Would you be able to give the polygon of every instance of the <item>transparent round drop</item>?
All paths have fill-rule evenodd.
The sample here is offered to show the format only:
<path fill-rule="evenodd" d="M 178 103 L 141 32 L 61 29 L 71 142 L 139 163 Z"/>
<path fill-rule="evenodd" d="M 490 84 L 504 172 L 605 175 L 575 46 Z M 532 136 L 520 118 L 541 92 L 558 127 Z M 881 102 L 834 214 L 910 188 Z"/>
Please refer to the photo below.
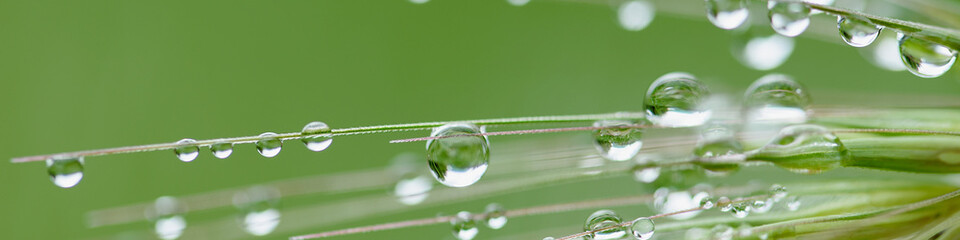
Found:
<path fill-rule="evenodd" d="M 801 2 L 769 1 L 768 4 L 770 24 L 774 31 L 784 36 L 790 37 L 794 37 L 799 35 L 806 30 L 810 23 L 809 17 L 811 13 L 811 9 L 805 4 Z"/>
<path fill-rule="evenodd" d="M 837 136 L 822 126 L 805 124 L 807 125 L 794 125 L 783 128 L 771 141 L 757 151 L 752 158 L 772 163 L 778 166 L 797 173 L 814 174 L 843 166 L 849 157 L 848 151 Z"/>
<path fill-rule="evenodd" d="M 752 210 L 752 202 L 744 201 L 741 199 L 736 199 L 737 203 L 734 203 L 730 204 L 730 212 L 734 217 L 739 218 L 744 218 L 748 216 L 750 211 Z"/>
<path fill-rule="evenodd" d="M 694 197 L 689 191 L 677 191 L 675 192 L 669 192 L 663 199 L 660 207 L 657 209 L 659 213 L 663 214 L 683 211 L 699 207 L 701 199 L 694 199 Z M 668 218 L 676 220 L 685 220 L 693 218 L 700 214 L 700 211 L 692 211 L 668 216 Z"/>
<path fill-rule="evenodd" d="M 710 125 L 701 132 L 699 140 L 694 150 L 694 155 L 700 159 L 700 165 L 711 172 L 718 173 L 731 173 L 739 169 L 739 163 L 744 161 L 743 148 L 737 139 L 734 132 L 728 128 L 722 125 Z"/>
<path fill-rule="evenodd" d="M 926 40 L 919 38 L 904 35 L 899 38 L 899 46 L 901 59 L 907 70 L 917 76 L 925 78 L 933 78 L 938 77 L 947 72 L 955 62 L 957 54 L 957 50 Z"/>
<path fill-rule="evenodd" d="M 624 161 L 633 158 L 640 150 L 642 146 L 642 128 L 632 127 L 638 123 L 627 120 L 599 120 L 592 125 L 601 129 L 594 131 L 595 146 L 599 152 L 601 157 L 609 160 L 618 161 Z"/>
<path fill-rule="evenodd" d="M 590 215 L 585 222 L 584 231 L 592 231 L 609 228 L 610 229 L 595 232 L 584 236 L 585 239 L 592 240 L 598 240 L 619 239 L 626 236 L 626 229 L 621 226 L 616 226 L 622 224 L 622 218 L 614 212 L 610 210 L 599 210 Z"/>
<path fill-rule="evenodd" d="M 179 146 L 175 147 L 174 151 L 178 159 L 184 162 L 190 162 L 194 160 L 198 157 L 199 153 L 199 146 L 195 145 L 197 141 L 193 139 L 186 138 L 176 142 Z"/>
<path fill-rule="evenodd" d="M 641 240 L 647 240 L 652 238 L 654 234 L 655 229 L 655 225 L 653 220 L 645 217 L 641 217 L 634 220 L 632 224 L 630 225 L 629 229 L 631 233 L 636 239 Z"/>
<path fill-rule="evenodd" d="M 841 37 L 844 42 L 853 47 L 864 47 L 870 44 L 877 39 L 882 28 L 878 26 L 863 20 L 846 18 L 838 15 L 838 30 Z"/>
<path fill-rule="evenodd" d="M 225 159 L 230 156 L 233 152 L 233 144 L 231 143 L 226 142 L 222 142 L 220 143 L 216 143 L 211 145 L 210 148 L 213 155 L 217 158 L 221 159 Z"/>
<path fill-rule="evenodd" d="M 634 169 L 634 177 L 637 181 L 645 183 L 651 183 L 655 181 L 659 178 L 661 171 L 661 167 L 639 167 Z"/>
<path fill-rule="evenodd" d="M 507 218 L 505 215 L 506 210 L 500 205 L 495 203 L 490 203 L 492 204 L 487 205 L 485 209 L 485 215 L 486 213 L 485 222 L 486 226 L 492 229 L 501 229 L 507 222 Z"/>
<path fill-rule="evenodd" d="M 748 19 L 749 13 L 745 0 L 706 0 L 705 3 L 707 17 L 710 22 L 721 29 L 733 29 L 738 27 L 744 23 Z"/>
<path fill-rule="evenodd" d="M 751 84 L 746 91 L 744 97 L 744 117 L 749 122 L 784 123 L 802 123 L 807 121 L 807 108 L 810 102 L 810 98 L 806 90 L 789 76 L 781 74 L 769 74 L 762 77 Z"/>
<path fill-rule="evenodd" d="M 507 0 L 508 3 L 514 6 L 523 6 L 529 3 L 531 1 L 529 0 Z"/>
<path fill-rule="evenodd" d="M 333 141 L 331 132 L 331 128 L 326 124 L 322 122 L 316 121 L 308 124 L 304 127 L 301 133 L 304 137 L 301 139 L 307 148 L 312 151 L 317 152 L 323 151 L 329 147 Z"/>
<path fill-rule="evenodd" d="M 82 157 L 77 158 L 55 159 L 46 159 L 46 165 L 48 174 L 51 178 L 51 181 L 57 186 L 63 188 L 70 188 L 75 186 L 83 179 L 83 166 L 84 162 Z"/>
<path fill-rule="evenodd" d="M 280 153 L 282 146 L 282 141 L 278 138 L 278 134 L 271 132 L 267 132 L 259 135 L 260 140 L 256 141 L 256 146 L 257 150 L 262 156 L 271 158 L 276 156 Z"/>
<path fill-rule="evenodd" d="M 659 126 L 672 127 L 688 127 L 701 125 L 707 121 L 711 115 L 711 111 L 703 108 L 703 104 L 710 94 L 708 89 L 693 76 L 687 73 L 678 72 L 674 72 L 663 75 L 652 83 L 647 92 L 644 101 L 644 108 L 650 121 Z"/>
<path fill-rule="evenodd" d="M 156 199 L 154 202 L 153 208 L 148 208 L 145 213 L 147 218 L 154 222 L 154 231 L 158 238 L 166 240 L 176 239 L 180 237 L 187 226 L 187 223 L 185 219 L 182 215 L 186 211 L 186 207 L 177 198 L 169 196 L 163 196 Z"/>
<path fill-rule="evenodd" d="M 255 236 L 263 236 L 272 233 L 280 223 L 281 213 L 278 209 L 281 196 L 280 192 L 276 188 L 265 186 L 255 186 L 243 191 L 236 192 L 233 197 L 233 204 L 241 212 L 241 217 L 239 220 L 241 227 L 248 233 Z"/>
<path fill-rule="evenodd" d="M 768 35 L 759 34 L 755 35 L 752 34 L 744 37 L 738 37 L 734 39 L 732 47 L 733 55 L 744 65 L 752 69 L 764 71 L 773 69 L 782 65 L 791 56 L 795 46 L 795 40 L 791 38 L 772 33 Z"/>
<path fill-rule="evenodd" d="M 770 198 L 776 201 L 779 201 L 788 195 L 788 193 L 787 188 L 781 185 L 777 184 L 773 184 L 770 188 L 769 193 L 770 194 Z"/>
<path fill-rule="evenodd" d="M 479 230 L 476 223 L 471 213 L 464 211 L 460 211 L 451 222 L 453 228 L 452 232 L 453 232 L 454 237 L 460 240 L 470 240 L 476 237 Z"/>
<path fill-rule="evenodd" d="M 462 187 L 469 186 L 475 183 L 484 175 L 489 163 L 489 143 L 486 136 L 471 134 L 481 134 L 480 128 L 471 124 L 453 123 L 436 128 L 430 137 L 443 137 L 441 138 L 428 140 L 426 144 L 428 165 L 435 178 L 444 185 L 452 187 Z M 458 135 L 469 135 L 467 136 L 456 136 Z"/>
<path fill-rule="evenodd" d="M 655 16 L 655 10 L 654 6 L 650 1 L 644 0 L 635 0 L 633 1 L 624 2 L 618 9 L 618 19 L 621 26 L 625 29 L 631 31 L 639 31 L 645 29 L 653 20 Z"/>
<path fill-rule="evenodd" d="M 753 201 L 751 208 L 751 211 L 755 213 L 764 213 L 769 212 L 772 208 L 774 204 L 773 200 L 768 198 L 768 199 L 757 200 Z"/>
<path fill-rule="evenodd" d="M 800 207 L 801 203 L 798 197 L 796 196 L 792 196 L 786 199 L 786 206 L 789 211 L 797 211 Z"/>
<path fill-rule="evenodd" d="M 414 174 L 408 174 L 397 182 L 394 189 L 394 194 L 400 203 L 407 205 L 416 205 L 426 200 L 433 187 L 433 181 L 429 176 Z"/>

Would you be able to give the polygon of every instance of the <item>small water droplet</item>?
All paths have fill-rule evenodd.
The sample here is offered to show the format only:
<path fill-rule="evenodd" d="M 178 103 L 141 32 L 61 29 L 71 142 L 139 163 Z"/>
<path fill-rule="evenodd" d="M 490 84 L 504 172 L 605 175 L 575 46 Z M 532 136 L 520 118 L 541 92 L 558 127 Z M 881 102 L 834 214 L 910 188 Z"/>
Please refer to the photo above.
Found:
<path fill-rule="evenodd" d="M 593 127 L 600 127 L 604 128 L 594 131 L 595 146 L 600 153 L 600 156 L 606 159 L 616 161 L 624 161 L 633 158 L 640 150 L 642 146 L 642 129 L 634 127 L 638 123 L 628 120 L 602 120 L 594 123 Z"/>
<path fill-rule="evenodd" d="M 639 31 L 644 29 L 653 21 L 655 14 L 655 10 L 654 6 L 651 2 L 644 0 L 637 0 L 635 1 L 629 1 L 624 3 L 619 7 L 618 14 L 618 18 L 621 25 L 624 29 L 631 31 Z"/>
<path fill-rule="evenodd" d="M 476 237 L 479 230 L 476 225 L 476 222 L 473 218 L 472 213 L 465 211 L 460 211 L 456 216 L 451 222 L 453 229 L 453 234 L 457 239 L 462 240 L 470 240 Z"/>
<path fill-rule="evenodd" d="M 838 30 L 842 40 L 852 47 L 864 47 L 870 44 L 877 39 L 882 28 L 880 26 L 872 24 L 863 20 L 847 18 L 838 15 Z"/>
<path fill-rule="evenodd" d="M 757 213 L 764 213 L 769 212 L 772 208 L 775 202 L 771 199 L 765 199 L 763 200 L 755 200 L 752 204 L 751 208 L 752 212 Z"/>
<path fill-rule="evenodd" d="M 751 202 L 747 201 L 743 201 L 742 199 L 737 199 L 735 203 L 730 204 L 731 208 L 730 207 L 730 212 L 734 217 L 739 218 L 743 218 L 747 217 L 749 213 L 752 209 L 752 205 Z"/>
<path fill-rule="evenodd" d="M 651 239 L 654 234 L 655 230 L 655 226 L 654 221 L 650 219 L 645 217 L 641 217 L 634 220 L 630 227 L 630 231 L 635 238 L 639 240 L 646 240 Z"/>
<path fill-rule="evenodd" d="M 750 159 L 765 161 L 794 172 L 808 174 L 813 174 L 843 166 L 849 157 L 848 151 L 838 137 L 822 126 L 805 124 L 807 125 L 794 125 L 783 128 L 775 138 L 752 155 Z"/>
<path fill-rule="evenodd" d="M 282 147 L 282 142 L 278 137 L 277 139 L 278 134 L 271 132 L 266 132 L 259 135 L 260 140 L 256 141 L 256 146 L 257 150 L 262 156 L 270 158 L 277 156 L 280 152 Z"/>
<path fill-rule="evenodd" d="M 732 47 L 733 55 L 744 65 L 753 69 L 764 71 L 773 69 L 780 66 L 791 56 L 795 46 L 795 40 L 791 38 L 782 36 L 777 34 L 770 33 L 769 35 L 765 34 L 752 34 L 735 38 Z"/>
<path fill-rule="evenodd" d="M 256 236 L 264 236 L 274 231 L 280 222 L 281 214 L 278 208 L 281 196 L 280 192 L 276 188 L 264 186 L 253 186 L 246 190 L 235 193 L 233 200 L 234 205 L 241 213 L 242 217 L 240 220 L 241 227 L 250 234 Z"/>
<path fill-rule="evenodd" d="M 723 224 L 719 224 L 719 225 L 714 226 L 711 230 L 712 239 L 719 240 L 729 240 L 733 239 L 734 232 L 735 232 L 733 228 L 727 225 Z"/>
<path fill-rule="evenodd" d="M 416 205 L 424 201 L 428 196 L 433 187 L 433 180 L 426 176 L 414 174 L 409 174 L 398 181 L 395 186 L 394 194 L 398 199 L 398 201 L 406 205 Z"/>
<path fill-rule="evenodd" d="M 928 78 L 932 78 L 939 77 L 950 69 L 956 60 L 957 50 L 926 40 L 912 36 L 900 35 L 899 40 L 899 48 L 902 61 L 908 71 L 919 77 Z"/>
<path fill-rule="evenodd" d="M 708 196 L 708 197 L 701 198 L 699 202 L 699 206 L 704 209 L 711 209 L 716 206 L 716 199 Z"/>
<path fill-rule="evenodd" d="M 195 144 L 197 140 L 186 138 L 176 142 L 179 146 L 174 148 L 174 152 L 179 159 L 184 162 L 190 162 L 197 158 L 199 154 L 199 147 Z"/>
<path fill-rule="evenodd" d="M 436 128 L 430 136 L 435 137 L 447 137 L 428 140 L 426 144 L 428 164 L 434 177 L 442 184 L 452 187 L 462 187 L 469 186 L 477 182 L 484 174 L 489 164 L 489 143 L 486 136 L 468 136 L 448 137 L 448 136 L 477 134 L 482 133 L 477 126 L 471 124 L 453 123 Z"/>
<path fill-rule="evenodd" d="M 610 229 L 595 232 L 584 236 L 585 239 L 592 240 L 596 240 L 619 239 L 626 236 L 626 230 L 622 227 L 613 227 L 622 224 L 622 218 L 614 212 L 610 210 L 598 210 L 589 216 L 585 222 L 584 231 L 593 231 L 601 229 L 610 228 Z"/>
<path fill-rule="evenodd" d="M 507 0 L 508 3 L 514 6 L 523 6 L 529 3 L 531 1 L 529 0 Z"/>
<path fill-rule="evenodd" d="M 308 149 L 312 151 L 319 152 L 324 150 L 328 148 L 331 144 L 333 140 L 330 127 L 324 122 L 315 121 L 308 124 L 303 128 L 301 133 L 303 136 L 302 140 Z"/>
<path fill-rule="evenodd" d="M 788 195 L 788 193 L 787 188 L 781 185 L 777 184 L 772 184 L 769 190 L 769 193 L 771 197 L 775 201 L 779 201 Z"/>
<path fill-rule="evenodd" d="M 213 155 L 217 158 L 221 159 L 225 159 L 231 155 L 233 151 L 233 143 L 223 142 L 221 143 L 216 143 L 211 145 L 210 148 Z"/>
<path fill-rule="evenodd" d="M 659 126 L 674 127 L 685 127 L 698 126 L 703 124 L 711 117 L 711 110 L 703 108 L 703 104 L 710 94 L 708 89 L 692 75 L 680 72 L 674 72 L 663 75 L 652 83 L 647 92 L 644 101 L 644 108 L 647 114 L 648 119 Z"/>
<path fill-rule="evenodd" d="M 83 179 L 83 166 L 84 162 L 82 157 L 76 158 L 55 159 L 51 158 L 46 160 L 47 173 L 51 177 L 51 181 L 57 186 L 63 188 L 70 188 L 75 186 Z"/>
<path fill-rule="evenodd" d="M 635 169 L 634 173 L 634 177 L 637 181 L 645 183 L 651 183 L 657 180 L 659 177 L 661 169 L 660 167 L 644 167 Z"/>
<path fill-rule="evenodd" d="M 709 171 L 723 175 L 727 175 L 738 170 L 745 157 L 743 154 L 743 148 L 732 130 L 722 125 L 710 125 L 701 131 L 699 140 L 694 150 L 694 155 L 698 157 L 700 166 Z"/>
<path fill-rule="evenodd" d="M 768 4 L 770 24 L 774 31 L 784 36 L 791 37 L 797 36 L 804 32 L 809 25 L 810 21 L 809 17 L 811 13 L 811 9 L 805 4 L 801 2 L 773 1 L 769 1 Z"/>
<path fill-rule="evenodd" d="M 163 196 L 156 199 L 154 202 L 153 208 L 148 208 L 146 214 L 147 218 L 154 221 L 154 231 L 160 239 L 169 240 L 179 238 L 187 226 L 185 218 L 181 215 L 186 211 L 186 207 L 179 202 L 175 197 L 167 196 Z"/>
<path fill-rule="evenodd" d="M 744 116 L 747 121 L 765 123 L 802 123 L 808 121 L 807 108 L 810 102 L 810 98 L 807 92 L 802 86 L 787 75 L 773 73 L 763 76 L 751 84 L 746 91 L 744 97 Z"/>
<path fill-rule="evenodd" d="M 708 20 L 716 26 L 722 29 L 733 29 L 738 27 L 746 21 L 749 15 L 746 5 L 746 1 L 742 0 L 705 0 Z"/>
<path fill-rule="evenodd" d="M 731 211 L 732 207 L 731 205 L 731 201 L 728 197 L 724 196 L 722 196 L 718 199 L 717 204 L 721 206 L 720 210 L 723 212 L 727 212 Z"/>
<path fill-rule="evenodd" d="M 801 205 L 801 203 L 798 197 L 796 196 L 792 196 L 788 198 L 787 201 L 786 205 L 789 211 L 797 211 Z"/>
<path fill-rule="evenodd" d="M 495 203 L 491 203 L 486 206 L 485 211 L 486 217 L 485 222 L 488 227 L 492 229 L 500 229 L 507 223 L 507 219 L 505 215 L 505 209 L 500 205 Z"/>

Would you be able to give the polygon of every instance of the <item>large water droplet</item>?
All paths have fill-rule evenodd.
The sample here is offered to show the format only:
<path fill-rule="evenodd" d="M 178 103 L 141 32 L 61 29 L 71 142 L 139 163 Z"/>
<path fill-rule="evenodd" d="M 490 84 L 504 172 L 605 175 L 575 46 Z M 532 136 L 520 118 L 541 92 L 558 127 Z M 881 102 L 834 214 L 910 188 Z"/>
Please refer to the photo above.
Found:
<path fill-rule="evenodd" d="M 199 154 L 199 148 L 196 144 L 196 140 L 187 138 L 175 142 L 180 146 L 175 147 L 174 150 L 175 153 L 178 158 L 179 159 L 184 162 L 190 162 L 197 158 Z"/>
<path fill-rule="evenodd" d="M 267 157 L 273 157 L 277 156 L 280 152 L 282 147 L 282 141 L 278 138 L 278 134 L 271 132 L 266 132 L 259 135 L 260 140 L 256 141 L 256 146 L 257 150 L 262 156 Z"/>
<path fill-rule="evenodd" d="M 241 211 L 242 215 L 240 222 L 243 229 L 251 235 L 260 236 L 266 235 L 274 231 L 280 222 L 281 214 L 278 208 L 281 195 L 277 189 L 271 187 L 261 186 L 255 186 L 243 191 L 238 192 L 234 195 L 233 202 L 234 206 Z"/>
<path fill-rule="evenodd" d="M 492 229 L 501 229 L 507 222 L 507 218 L 505 215 L 505 209 L 500 205 L 495 203 L 491 203 L 486 206 L 485 211 L 486 217 L 485 222 L 488 227 Z"/>
<path fill-rule="evenodd" d="M 621 226 L 617 226 L 622 223 L 622 218 L 614 212 L 610 210 L 598 210 L 589 216 L 585 222 L 584 231 L 593 231 L 601 229 L 607 229 L 588 234 L 583 238 L 590 240 L 596 240 L 619 239 L 626 236 L 626 230 Z"/>
<path fill-rule="evenodd" d="M 319 152 L 324 150 L 328 148 L 331 144 L 333 140 L 330 127 L 325 123 L 317 121 L 308 124 L 303 128 L 302 133 L 303 137 L 302 140 L 308 149 L 312 151 Z"/>
<path fill-rule="evenodd" d="M 477 226 L 476 222 L 473 218 L 472 214 L 466 211 L 462 211 L 457 214 L 453 220 L 451 220 L 451 224 L 453 227 L 453 234 L 457 239 L 462 240 L 469 240 L 475 238 L 479 230 Z"/>
<path fill-rule="evenodd" d="M 701 125 L 707 121 L 711 115 L 711 110 L 703 108 L 703 104 L 710 94 L 708 89 L 692 75 L 680 72 L 674 72 L 663 75 L 652 83 L 647 92 L 644 101 L 644 108 L 650 121 L 657 125 L 669 127 L 688 127 Z"/>
<path fill-rule="evenodd" d="M 773 123 L 802 123 L 807 121 L 807 107 L 810 102 L 810 98 L 806 90 L 798 83 L 788 76 L 781 74 L 769 74 L 762 77 L 751 84 L 745 92 L 744 101 L 744 111 L 745 119 L 750 122 Z"/>
<path fill-rule="evenodd" d="M 751 34 L 746 37 L 738 37 L 734 40 L 732 49 L 735 57 L 744 65 L 753 69 L 764 71 L 773 69 L 782 65 L 791 55 L 794 49 L 795 43 L 794 39 L 771 33 L 770 35 L 755 35 Z"/>
<path fill-rule="evenodd" d="M 870 44 L 877 39 L 882 28 L 878 26 L 863 20 L 847 18 L 838 15 L 838 27 L 839 33 L 843 41 L 852 46 L 857 47 L 864 47 Z"/>
<path fill-rule="evenodd" d="M 394 195 L 398 198 L 398 201 L 406 205 L 415 205 L 421 203 L 429 196 L 429 192 L 432 190 L 434 181 L 427 176 L 409 173 L 396 183 L 394 191 Z"/>
<path fill-rule="evenodd" d="M 899 39 L 899 46 L 901 58 L 907 70 L 917 76 L 925 78 L 932 78 L 939 77 L 950 69 L 956 60 L 957 50 L 926 40 L 915 37 L 903 35 Z"/>
<path fill-rule="evenodd" d="M 652 21 L 655 15 L 655 9 L 653 4 L 646 0 L 639 0 L 635 1 L 629 1 L 624 3 L 619 7 L 618 14 L 618 18 L 621 25 L 624 29 L 631 31 L 639 31 L 647 27 Z"/>
<path fill-rule="evenodd" d="M 804 32 L 809 25 L 810 21 L 809 17 L 811 13 L 810 8 L 805 4 L 801 2 L 769 1 L 768 4 L 770 24 L 774 31 L 784 36 L 791 37 L 797 36 Z"/>
<path fill-rule="evenodd" d="M 705 3 L 707 16 L 710 22 L 722 29 L 732 29 L 736 28 L 742 24 L 747 20 L 749 13 L 746 7 L 746 1 L 742 0 L 706 0 Z"/>
<path fill-rule="evenodd" d="M 57 186 L 63 188 L 70 188 L 75 186 L 83 179 L 83 166 L 84 162 L 82 157 L 76 158 L 55 159 L 51 158 L 46 160 L 47 173 L 51 177 L 51 181 Z"/>
<path fill-rule="evenodd" d="M 507 0 L 508 3 L 514 6 L 523 6 L 529 3 L 531 1 L 529 0 Z"/>
<path fill-rule="evenodd" d="M 841 142 L 839 138 L 822 126 L 812 125 L 794 125 L 783 128 L 773 140 L 759 149 L 751 158 L 770 162 L 786 169 L 799 173 L 813 174 L 843 166 L 849 157 L 848 151 Z"/>
<path fill-rule="evenodd" d="M 654 222 L 650 219 L 645 217 L 641 217 L 634 220 L 630 227 L 630 231 L 635 238 L 639 240 L 647 240 L 651 238 L 654 234 L 655 230 L 655 226 Z"/>
<path fill-rule="evenodd" d="M 740 163 L 746 158 L 743 154 L 743 147 L 737 139 L 733 131 L 728 128 L 721 125 L 711 125 L 703 130 L 699 140 L 694 150 L 694 155 L 698 157 L 700 165 L 706 169 L 714 173 L 718 173 L 729 174 L 739 169 Z"/>
<path fill-rule="evenodd" d="M 179 238 L 183 233 L 187 225 L 187 224 L 182 214 L 186 211 L 186 207 L 175 198 L 170 196 L 162 196 L 155 200 L 153 208 L 148 208 L 146 214 L 148 219 L 154 220 L 154 231 L 160 239 L 169 240 Z"/>
<path fill-rule="evenodd" d="M 428 164 L 435 178 L 444 185 L 454 187 L 463 187 L 475 184 L 484 174 L 489 164 L 489 143 L 486 136 L 476 135 L 482 133 L 476 125 L 459 123 L 451 123 L 437 128 L 432 132 L 431 137 L 444 137 L 442 138 L 428 140 L 426 144 Z M 458 135 L 470 135 L 468 136 L 456 136 Z"/>
<path fill-rule="evenodd" d="M 217 158 L 221 159 L 225 159 L 231 155 L 233 151 L 233 143 L 223 142 L 221 143 L 216 143 L 211 145 L 210 148 L 213 155 Z"/>
<path fill-rule="evenodd" d="M 615 161 L 624 161 L 633 158 L 640 150 L 642 146 L 642 129 L 634 127 L 638 123 L 627 120 L 602 120 L 594 123 L 593 127 L 603 127 L 594 132 L 595 145 L 603 158 Z"/>

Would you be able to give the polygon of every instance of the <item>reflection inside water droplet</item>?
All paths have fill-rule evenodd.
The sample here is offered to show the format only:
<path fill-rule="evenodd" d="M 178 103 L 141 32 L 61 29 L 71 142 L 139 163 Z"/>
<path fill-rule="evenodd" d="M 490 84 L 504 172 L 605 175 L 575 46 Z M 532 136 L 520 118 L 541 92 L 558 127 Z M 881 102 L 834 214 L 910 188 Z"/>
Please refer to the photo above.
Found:
<path fill-rule="evenodd" d="M 486 219 L 485 223 L 489 228 L 494 229 L 500 229 L 507 223 L 507 219 L 505 215 L 505 210 L 500 204 L 492 203 L 487 205 L 485 209 Z"/>
<path fill-rule="evenodd" d="M 466 211 L 460 211 L 456 216 L 451 222 L 451 224 L 453 227 L 453 233 L 454 237 L 460 240 L 470 240 L 476 237 L 479 230 L 476 224 L 476 222 L 473 218 L 472 214 Z"/>
<path fill-rule="evenodd" d="M 489 143 L 486 136 L 470 134 L 481 134 L 480 128 L 471 124 L 453 123 L 439 127 L 432 132 L 431 137 L 446 137 L 428 140 L 426 144 L 428 164 L 435 178 L 444 185 L 454 187 L 464 187 L 474 184 L 485 174 L 489 161 Z M 455 136 L 457 135 L 469 135 L 467 136 Z"/>
<path fill-rule="evenodd" d="M 57 186 L 63 188 L 70 188 L 75 186 L 83 179 L 83 166 L 84 162 L 82 157 L 77 158 L 53 159 L 54 158 L 48 159 L 46 161 L 47 172 L 50 177 L 52 182 Z"/>
<path fill-rule="evenodd" d="M 182 214 L 186 211 L 186 207 L 174 197 L 168 196 L 162 196 L 155 200 L 152 208 L 148 208 L 145 213 L 148 219 L 154 220 L 154 231 L 160 239 L 168 240 L 180 238 L 188 224 Z"/>
<path fill-rule="evenodd" d="M 641 240 L 647 240 L 653 237 L 655 230 L 655 226 L 654 221 L 650 219 L 645 217 L 641 217 L 634 220 L 630 227 L 630 232 L 636 239 Z"/>
<path fill-rule="evenodd" d="M 395 185 L 394 194 L 398 199 L 398 201 L 406 205 L 415 205 L 424 201 L 428 196 L 433 187 L 433 181 L 430 177 L 411 173 L 399 180 Z"/>
<path fill-rule="evenodd" d="M 233 151 L 233 144 L 231 143 L 224 142 L 220 143 L 216 143 L 211 145 L 210 148 L 213 155 L 217 158 L 221 159 L 225 159 L 231 155 Z"/>
<path fill-rule="evenodd" d="M 746 7 L 746 1 L 742 0 L 705 0 L 708 20 L 716 26 L 722 29 L 732 29 L 736 28 L 745 22 L 749 16 L 749 12 Z"/>
<path fill-rule="evenodd" d="M 787 124 L 796 123 L 802 123 L 807 121 L 807 107 L 810 103 L 810 98 L 806 90 L 789 76 L 781 74 L 769 74 L 762 77 L 751 84 L 745 92 L 744 101 L 744 114 L 746 121 L 750 122 L 773 123 L 783 123 Z"/>
<path fill-rule="evenodd" d="M 881 30 L 881 26 L 874 25 L 864 20 L 854 19 L 842 17 L 838 17 L 838 30 L 842 40 L 851 46 L 858 47 L 864 47 L 872 43 L 878 37 Z"/>
<path fill-rule="evenodd" d="M 279 225 L 281 217 L 281 213 L 278 209 L 280 198 L 280 192 L 275 188 L 267 186 L 253 186 L 246 190 L 237 192 L 233 197 L 233 204 L 240 212 L 242 217 L 239 220 L 242 228 L 248 233 L 255 236 L 263 236 L 272 232 Z"/>
<path fill-rule="evenodd" d="M 194 160 L 199 154 L 199 147 L 195 145 L 197 140 L 186 138 L 175 143 L 181 146 L 174 148 L 175 155 L 182 161 L 185 162 L 190 162 Z"/>
<path fill-rule="evenodd" d="M 585 222 L 584 231 L 593 231 L 601 229 L 609 228 L 611 229 L 596 231 L 583 237 L 586 239 L 606 240 L 611 239 L 619 239 L 627 235 L 626 230 L 622 226 L 616 226 L 622 223 L 622 218 L 614 212 L 610 210 L 599 210 L 590 215 Z"/>
<path fill-rule="evenodd" d="M 899 47 L 902 61 L 907 70 L 917 76 L 928 78 L 933 78 L 938 77 L 947 72 L 955 62 L 957 54 L 957 50 L 926 40 L 920 38 L 909 36 L 901 36 L 899 42 Z"/>
<path fill-rule="evenodd" d="M 277 156 L 280 152 L 282 147 L 282 142 L 278 137 L 277 139 L 278 134 L 271 132 L 267 132 L 257 136 L 261 139 L 256 142 L 256 147 L 258 152 L 263 156 L 268 158 Z"/>
<path fill-rule="evenodd" d="M 673 72 L 664 75 L 653 82 L 649 88 L 644 99 L 644 108 L 647 114 L 647 118 L 656 125 L 668 127 L 688 127 L 701 125 L 711 118 L 711 111 L 704 108 L 704 103 L 710 94 L 708 89 L 693 76 L 687 73 L 679 72 Z"/>
<path fill-rule="evenodd" d="M 303 128 L 301 133 L 303 136 L 302 140 L 305 145 L 309 150 L 317 152 L 323 151 L 329 147 L 333 141 L 331 132 L 331 128 L 326 124 L 322 122 L 316 121 L 308 124 Z"/>
<path fill-rule="evenodd" d="M 769 1 L 768 4 L 770 24 L 774 31 L 784 36 L 791 37 L 797 36 L 804 32 L 809 25 L 810 21 L 809 17 L 811 13 L 810 8 L 805 4 L 801 2 Z"/>
<path fill-rule="evenodd" d="M 602 120 L 594 123 L 593 127 L 600 127 L 604 128 L 594 131 L 595 146 L 600 153 L 600 156 L 606 159 L 616 161 L 624 161 L 633 158 L 640 150 L 642 146 L 642 129 L 634 126 L 638 123 L 628 120 Z"/>

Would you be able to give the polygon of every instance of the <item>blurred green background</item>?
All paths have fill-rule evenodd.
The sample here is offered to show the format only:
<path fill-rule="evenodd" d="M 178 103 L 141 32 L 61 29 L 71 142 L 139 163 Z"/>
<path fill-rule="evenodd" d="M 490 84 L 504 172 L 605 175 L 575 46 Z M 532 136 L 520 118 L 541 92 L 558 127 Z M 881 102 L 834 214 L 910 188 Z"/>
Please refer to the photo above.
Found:
<path fill-rule="evenodd" d="M 433 1 L 419 6 L 403 0 L 218 1 L 14 0 L 0 2 L 0 126 L 4 134 L 2 159 L 39 154 L 174 141 L 184 138 L 202 139 L 255 135 L 265 131 L 294 132 L 310 121 L 321 120 L 335 128 L 389 123 L 640 110 L 643 94 L 651 81 L 669 71 L 687 71 L 731 91 L 740 91 L 764 73 L 741 66 L 730 54 L 731 32 L 716 28 L 704 19 L 659 12 L 650 27 L 640 32 L 625 31 L 617 24 L 616 9 L 605 5 L 539 0 L 518 8 L 501 1 Z M 72 189 L 61 189 L 50 183 L 41 162 L 18 164 L 4 163 L 0 170 L 1 239 L 75 239 L 110 236 L 128 230 L 150 230 L 147 222 L 89 230 L 83 221 L 86 211 L 151 200 L 162 195 L 183 195 L 294 177 L 382 167 L 399 152 L 422 151 L 422 143 L 386 144 L 394 135 L 338 138 L 329 150 L 316 154 L 290 142 L 276 159 L 261 158 L 251 145 L 241 145 L 227 161 L 213 158 L 205 150 L 195 162 L 181 163 L 168 151 L 87 158 L 84 181 Z M 906 72 L 889 72 L 876 68 L 838 39 L 827 40 L 799 37 L 794 55 L 775 72 L 790 74 L 809 88 L 818 104 L 850 96 L 901 96 L 905 102 L 914 96 L 958 96 L 957 73 L 934 79 L 920 79 Z M 445 226 L 404 230 L 350 238 L 450 238 Z M 431 217 L 437 210 L 424 211 L 396 218 Z M 375 218 L 336 227 L 384 222 Z M 506 233 L 522 233 L 524 228 L 507 225 Z M 538 198 L 513 199 L 512 207 Z M 833 26 L 817 21 L 812 28 L 829 28 Z M 331 228 L 319 228 L 298 231 L 305 234 Z M 487 229 L 480 237 L 495 236 Z M 560 223 L 563 219 L 536 218 Z M 286 233 L 267 236 L 281 239 Z"/>

